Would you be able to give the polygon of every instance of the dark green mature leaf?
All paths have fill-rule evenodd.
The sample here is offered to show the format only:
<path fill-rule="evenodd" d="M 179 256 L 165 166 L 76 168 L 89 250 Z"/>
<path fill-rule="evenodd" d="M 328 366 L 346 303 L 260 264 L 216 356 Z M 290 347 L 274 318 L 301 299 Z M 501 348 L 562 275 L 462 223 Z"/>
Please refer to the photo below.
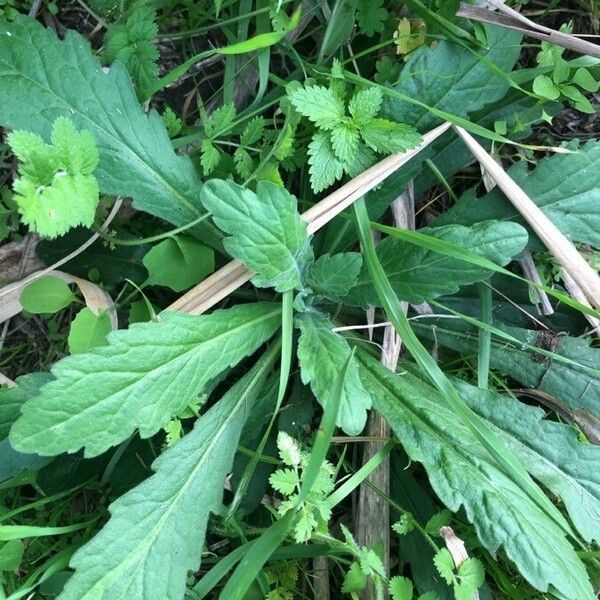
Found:
<path fill-rule="evenodd" d="M 298 214 L 296 198 L 279 185 L 268 181 L 259 181 L 255 193 L 230 181 L 214 179 L 206 183 L 202 190 L 202 202 L 212 214 L 217 225 L 232 236 L 224 240 L 224 246 L 230 254 L 256 273 L 251 282 L 260 287 L 273 287 L 281 293 L 300 286 L 313 256 L 306 224 Z"/>
<path fill-rule="evenodd" d="M 306 384 L 310 383 L 313 392 L 320 403 L 325 404 L 338 377 L 342 371 L 351 354 L 350 346 L 343 337 L 332 331 L 333 326 L 329 319 L 317 313 L 303 313 L 297 317 L 296 322 L 301 332 L 298 344 L 298 355 L 300 363 L 302 381 Z M 362 385 L 359 375 L 356 359 L 352 357 L 348 365 L 338 416 L 337 423 L 348 435 L 358 435 L 364 428 L 367 417 L 367 411 L 371 406 L 371 398 Z"/>
<path fill-rule="evenodd" d="M 40 373 L 31 373 L 16 379 L 17 387 L 0 387 L 0 457 L 0 482 L 9 478 L 26 469 L 39 469 L 48 463 L 50 459 L 34 454 L 23 454 L 13 449 L 7 438 L 11 427 L 20 415 L 21 409 L 25 402 L 38 394 L 41 387 L 53 379 L 50 373 L 38 372 Z"/>
<path fill-rule="evenodd" d="M 64 41 L 60 41 L 54 33 L 35 20 L 20 16 L 10 23 L 0 22 L 0 124 L 7 127 L 30 130 L 49 140 L 52 123 L 57 117 L 68 116 L 77 129 L 87 129 L 95 136 L 100 156 L 100 163 L 95 173 L 102 193 L 132 197 L 136 207 L 177 225 L 185 225 L 197 219 L 204 212 L 197 199 L 201 182 L 189 158 L 175 155 L 161 118 L 154 110 L 144 115 L 124 66 L 116 62 L 106 73 L 92 52 L 88 42 L 74 31 L 68 31 Z M 213 227 L 202 223 L 198 227 L 212 244 L 219 244 L 220 237 Z"/>
<path fill-rule="evenodd" d="M 210 248 L 189 237 L 181 236 L 171 236 L 150 249 L 143 259 L 143 263 L 149 273 L 148 284 L 153 285 L 160 285 L 168 287 L 175 291 L 180 292 L 199 282 L 214 270 L 214 251 Z"/>
<path fill-rule="evenodd" d="M 471 431 L 445 406 L 436 390 L 408 372 L 398 375 L 391 372 L 370 356 L 361 352 L 356 356 L 361 365 L 361 377 L 366 388 L 372 396 L 375 408 L 389 423 L 411 458 L 422 463 L 427 470 L 432 487 L 440 498 L 451 510 L 456 511 L 462 506 L 484 546 L 492 553 L 502 547 L 510 559 L 514 561 L 525 578 L 536 588 L 545 591 L 552 585 L 568 600 L 593 600 L 594 594 L 583 564 L 559 527 L 511 480 L 489 459 L 489 455 Z"/>
<path fill-rule="evenodd" d="M 388 237 L 376 246 L 378 257 L 394 290 L 400 299 L 417 304 L 444 294 L 449 294 L 457 291 L 461 286 L 488 278 L 490 271 L 404 242 L 396 238 Z M 440 228 L 421 229 L 420 232 L 463 247 L 500 265 L 505 265 L 526 246 L 527 234 L 524 228 L 516 224 L 489 221 L 469 227 L 457 225 Z M 367 270 L 364 266 L 358 282 L 347 298 L 347 302 L 363 306 L 379 305 L 378 297 Z"/>
<path fill-rule="evenodd" d="M 92 349 L 89 353 L 68 357 L 58 362 L 52 371 L 57 380 L 43 387 L 40 396 L 26 403 L 21 417 L 12 428 L 10 442 L 20 451 L 51 455 L 75 451 L 84 446 L 87 457 L 98 455 L 128 437 L 137 427 L 143 439 L 152 435 L 172 417 L 196 400 L 204 385 L 223 371 L 254 351 L 273 334 L 279 325 L 281 310 L 279 304 L 258 303 L 238 306 L 206 315 L 196 316 L 174 313 L 161 313 L 161 323 L 141 323 L 131 326 L 129 330 L 112 332 L 108 337 L 109 346 Z"/>
<path fill-rule="evenodd" d="M 569 364 L 535 354 L 505 340 L 492 340 L 490 366 L 504 373 L 526 386 L 550 394 L 553 407 L 575 421 L 592 437 L 600 436 L 600 349 L 592 348 L 585 339 L 497 324 L 497 328 L 529 346 L 542 348 L 573 361 Z M 461 320 L 446 320 L 435 323 L 435 339 L 437 343 L 462 353 L 475 353 L 477 346 L 477 329 Z M 414 326 L 419 336 L 433 340 L 431 323 L 419 323 Z M 596 430 L 595 434 L 586 427 L 586 423 Z"/>
<path fill-rule="evenodd" d="M 341 300 L 355 284 L 362 266 L 362 256 L 358 253 L 350 252 L 332 255 L 324 254 L 311 265 L 307 275 L 307 284 L 314 293 L 334 301 Z"/>
<path fill-rule="evenodd" d="M 61 600 L 81 600 L 85 598 L 104 600 L 123 598 L 130 600 L 179 600 L 184 597 L 187 571 L 199 568 L 209 513 L 218 511 L 222 500 L 224 479 L 231 468 L 241 432 L 277 354 L 272 351 L 229 390 L 222 399 L 197 421 L 194 429 L 153 463 L 154 475 L 113 503 L 110 508 L 111 519 L 101 532 L 75 554 L 71 562 L 76 571 L 61 594 Z"/>
<path fill-rule="evenodd" d="M 489 49 L 479 50 L 479 55 L 467 47 L 448 40 L 440 40 L 433 49 L 425 44 L 412 53 L 393 88 L 398 92 L 419 100 L 429 106 L 463 117 L 501 98 L 510 89 L 506 78 L 492 70 L 481 57 L 507 74 L 512 69 L 520 53 L 520 34 L 506 29 L 486 26 Z M 430 129 L 440 120 L 424 108 L 398 99 L 386 97 L 383 106 L 383 114 L 394 121 L 408 123 L 422 132 Z"/>
<path fill-rule="evenodd" d="M 17 378 L 16 383 L 16 387 L 10 387 L 4 386 L 0 387 L 0 439 L 7 437 L 12 425 L 20 415 L 23 404 L 29 399 L 37 395 L 41 387 L 53 379 L 51 374 L 42 372 L 38 373 L 31 373 Z"/>
<path fill-rule="evenodd" d="M 488 392 L 462 382 L 455 381 L 458 391 L 470 407 L 494 425 L 509 447 L 520 457 L 530 473 L 563 501 L 572 521 L 583 538 L 588 542 L 600 541 L 600 447 L 579 440 L 576 430 L 569 426 L 544 419 L 544 410 L 525 405 L 509 397 L 502 397 L 493 392 Z"/>
<path fill-rule="evenodd" d="M 600 184 L 600 141 L 592 140 L 581 146 L 576 142 L 566 144 L 566 148 L 576 152 L 569 154 L 554 154 L 540 161 L 535 169 L 528 171 L 526 161 L 518 162 L 507 172 L 524 190 L 541 209 L 561 230 L 572 241 L 581 242 L 600 247 L 600 206 L 598 202 L 598 188 Z M 478 199 L 473 189 L 466 193 L 457 204 L 434 222 L 435 226 L 456 223 L 468 225 L 487 219 L 498 219 L 522 222 L 520 215 L 499 189 L 496 188 Z"/>

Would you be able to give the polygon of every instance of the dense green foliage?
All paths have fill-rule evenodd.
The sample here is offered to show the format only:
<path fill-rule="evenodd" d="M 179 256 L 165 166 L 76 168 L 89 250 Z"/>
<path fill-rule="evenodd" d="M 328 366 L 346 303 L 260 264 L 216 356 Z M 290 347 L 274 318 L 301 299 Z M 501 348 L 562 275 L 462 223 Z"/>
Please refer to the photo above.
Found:
<path fill-rule="evenodd" d="M 122 600 L 284 600 L 313 597 L 419 600 L 525 599 L 594 600 L 600 588 L 600 365 L 594 299 L 574 291 L 570 276 L 450 128 L 426 145 L 431 129 L 447 121 L 472 132 L 591 265 L 600 268 L 600 140 L 596 138 L 600 61 L 545 42 L 532 44 L 518 32 L 457 17 L 458 2 L 343 0 L 297 6 L 268 0 L 27 2 L 0 1 L 0 236 L 0 368 L 0 599 Z M 527 1 L 516 8 L 562 32 L 598 33 L 598 5 L 564 0 L 530 14 Z M 574 11 L 575 22 L 563 24 L 564 11 Z"/>

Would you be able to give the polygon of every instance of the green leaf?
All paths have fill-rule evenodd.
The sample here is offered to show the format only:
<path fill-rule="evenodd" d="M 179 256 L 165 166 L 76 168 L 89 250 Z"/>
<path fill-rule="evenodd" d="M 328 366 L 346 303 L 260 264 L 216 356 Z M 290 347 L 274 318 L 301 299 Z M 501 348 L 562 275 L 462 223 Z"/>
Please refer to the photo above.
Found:
<path fill-rule="evenodd" d="M 349 111 L 353 118 L 354 122 L 360 126 L 364 125 L 376 117 L 381 108 L 383 97 L 380 87 L 370 87 L 356 92 L 350 100 L 348 105 Z"/>
<path fill-rule="evenodd" d="M 400 299 L 418 304 L 444 294 L 450 294 L 458 291 L 459 286 L 486 279 L 491 274 L 486 269 L 439 253 L 409 244 L 390 236 L 378 244 L 376 248 L 377 255 L 394 290 Z M 500 265 L 505 265 L 524 248 L 527 241 L 527 232 L 518 224 L 489 221 L 469 227 L 458 225 L 437 228 L 421 229 L 420 232 L 465 248 Z M 346 301 L 364 306 L 381 304 L 367 270 L 364 266 L 357 284 L 350 292 Z"/>
<path fill-rule="evenodd" d="M 136 208 L 180 226 L 188 224 L 203 214 L 198 198 L 201 181 L 190 159 L 176 155 L 161 119 L 155 110 L 146 115 L 140 106 L 125 67 L 118 61 L 106 73 L 92 52 L 88 42 L 74 31 L 68 31 L 64 41 L 60 41 L 54 32 L 32 19 L 20 15 L 12 23 L 0 23 L 0 124 L 6 127 L 30 130 L 47 139 L 55 119 L 62 116 L 71 119 L 78 130 L 85 129 L 90 131 L 97 143 L 100 161 L 95 173 L 102 193 L 106 195 L 132 197 Z M 195 228 L 212 244 L 218 245 L 221 238 L 210 224 L 204 223 Z"/>
<path fill-rule="evenodd" d="M 158 33 L 158 27 L 155 22 L 156 14 L 152 7 L 143 5 L 137 7 L 124 22 L 109 27 L 105 36 L 103 51 L 105 59 L 110 63 L 120 61 L 125 65 L 139 93 L 140 99 L 144 100 L 150 95 L 158 80 L 158 65 L 159 53 L 154 41 Z"/>
<path fill-rule="evenodd" d="M 452 556 L 447 548 L 442 548 L 434 555 L 433 562 L 438 572 L 447 584 L 450 585 L 454 582 L 455 576 L 454 571 L 455 565 Z"/>
<path fill-rule="evenodd" d="M 582 67 L 577 69 L 572 79 L 572 83 L 577 85 L 586 91 L 594 93 L 597 92 L 600 87 L 600 82 L 596 81 L 587 68 Z"/>
<path fill-rule="evenodd" d="M 333 301 L 337 301 L 344 297 L 356 283 L 362 264 L 362 257 L 359 253 L 347 252 L 333 255 L 325 254 L 318 258 L 309 268 L 306 281 L 307 286 L 311 288 L 314 293 Z"/>
<path fill-rule="evenodd" d="M 370 37 L 384 30 L 385 22 L 388 17 L 388 11 L 383 6 L 383 0 L 359 0 L 357 7 L 356 19 L 360 28 L 361 32 Z"/>
<path fill-rule="evenodd" d="M 327 188 L 342 177 L 344 172 L 344 168 L 342 163 L 338 159 L 333 151 L 329 135 L 325 133 L 319 132 L 314 135 L 308 147 L 310 181 L 312 189 L 316 193 L 320 192 Z"/>
<path fill-rule="evenodd" d="M 226 132 L 231 127 L 236 116 L 236 107 L 232 104 L 224 104 L 212 112 L 203 123 L 205 132 L 211 139 Z"/>
<path fill-rule="evenodd" d="M 149 437 L 195 400 L 209 381 L 253 352 L 276 331 L 280 323 L 280 306 L 269 302 L 236 306 L 227 310 L 218 310 L 208 315 L 194 316 L 175 313 L 161 313 L 161 323 L 135 323 L 129 330 L 112 332 L 108 338 L 109 346 L 97 348 L 88 353 L 68 357 L 56 363 L 52 371 L 56 379 L 42 389 L 40 396 L 26 403 L 21 417 L 11 429 L 11 444 L 20 451 L 51 455 L 75 451 L 85 446 L 85 456 L 95 456 L 128 437 L 138 427 L 142 438 Z"/>
<path fill-rule="evenodd" d="M 110 318 L 108 312 L 102 312 L 96 315 L 89 307 L 85 307 L 79 311 L 71 323 L 68 338 L 68 345 L 71 354 L 78 354 L 89 351 L 91 348 L 102 346 L 106 344 L 106 338 L 112 329 Z"/>
<path fill-rule="evenodd" d="M 600 206 L 597 201 L 597 191 L 600 184 L 600 141 L 592 140 L 580 146 L 575 142 L 565 144 L 564 148 L 575 152 L 567 154 L 554 154 L 539 161 L 536 168 L 529 172 L 526 161 L 520 161 L 508 170 L 509 174 L 556 226 L 572 241 L 587 243 L 600 248 Z M 459 223 L 466 226 L 488 219 L 509 220 L 523 222 L 520 215 L 499 189 L 496 188 L 478 199 L 473 191 L 467 193 L 449 210 L 434 222 L 434 226 L 452 223 Z"/>
<path fill-rule="evenodd" d="M 439 530 L 441 527 L 449 525 L 451 521 L 452 513 L 447 508 L 434 514 L 427 522 L 424 527 L 426 532 L 431 535 L 439 535 Z"/>
<path fill-rule="evenodd" d="M 237 147 L 235 151 L 233 156 L 234 160 L 235 168 L 240 177 L 246 179 L 250 178 L 254 169 L 254 162 L 247 150 L 241 147 Z"/>
<path fill-rule="evenodd" d="M 302 383 L 309 384 L 317 400 L 324 405 L 336 380 L 351 354 L 350 347 L 344 338 L 331 330 L 333 326 L 329 319 L 319 313 L 303 313 L 297 317 L 296 323 L 301 332 L 298 344 L 298 356 L 301 368 Z M 361 383 L 356 362 L 353 357 L 349 363 L 345 380 L 337 423 L 347 435 L 358 435 L 364 428 L 367 417 L 367 411 L 371 406 L 371 399 Z"/>
<path fill-rule="evenodd" d="M 262 138 L 266 125 L 266 120 L 262 117 L 257 116 L 250 120 L 245 127 L 240 137 L 240 143 L 247 146 L 254 144 Z"/>
<path fill-rule="evenodd" d="M 328 130 L 332 130 L 338 126 L 343 120 L 345 113 L 344 101 L 333 90 L 317 85 L 312 85 L 295 89 L 288 93 L 288 98 L 296 110 L 302 115 L 308 118 L 313 122 L 321 129 Z"/>
<path fill-rule="evenodd" d="M 51 275 L 47 275 L 37 279 L 25 286 L 20 297 L 20 302 L 24 310 L 30 313 L 37 314 L 53 314 L 61 310 L 66 307 L 75 300 L 75 296 L 65 281 Z"/>
<path fill-rule="evenodd" d="M 361 127 L 360 133 L 365 143 L 376 152 L 390 154 L 388 153 L 403 152 L 419 145 L 421 141 L 421 137 L 413 127 L 402 123 L 395 123 L 386 119 L 375 118 L 371 120 Z"/>
<path fill-rule="evenodd" d="M 331 132 L 330 137 L 332 149 L 337 159 L 343 162 L 350 160 L 355 152 L 359 142 L 359 134 L 357 130 L 346 124 L 342 124 Z"/>
<path fill-rule="evenodd" d="M 272 352 L 262 359 L 205 414 L 199 418 L 193 430 L 156 460 L 152 465 L 155 474 L 110 505 L 111 519 L 97 535 L 74 555 L 70 565 L 76 570 L 61 595 L 61 600 L 112 600 L 116 598 L 173 600 L 182 598 L 185 592 L 187 571 L 199 569 L 209 512 L 217 512 L 221 505 L 224 479 L 231 468 L 241 431 L 277 354 Z"/>
<path fill-rule="evenodd" d="M 269 482 L 273 489 L 286 496 L 290 496 L 296 492 L 299 485 L 299 479 L 296 470 L 289 468 L 284 469 L 279 469 L 272 473 L 269 478 Z"/>
<path fill-rule="evenodd" d="M 460 581 L 461 587 L 465 588 L 470 591 L 472 597 L 473 592 L 483 584 L 485 579 L 485 571 L 482 562 L 475 557 L 470 557 L 463 562 L 458 569 L 458 577 Z"/>
<path fill-rule="evenodd" d="M 98 184 L 92 173 L 98 165 L 98 154 L 93 136 L 86 130 L 78 132 L 70 119 L 59 116 L 52 125 L 51 144 L 46 144 L 40 136 L 26 131 L 15 131 L 8 135 L 8 144 L 22 162 L 19 166 L 19 177 L 13 184 L 15 202 L 24 223 L 44 237 L 54 238 L 81 224 L 90 227 L 94 221 L 99 194 Z"/>
<path fill-rule="evenodd" d="M 204 139 L 201 144 L 201 153 L 200 162 L 205 176 L 208 176 L 218 165 L 220 161 L 221 155 L 220 151 L 214 145 L 210 139 Z"/>
<path fill-rule="evenodd" d="M 214 270 L 214 254 L 213 250 L 191 238 L 182 236 L 174 236 L 166 239 L 153 247 L 143 258 L 143 264 L 147 268 L 149 275 L 147 283 L 151 285 L 159 285 L 168 287 L 176 292 L 180 292 L 194 285 L 203 279 Z"/>
<path fill-rule="evenodd" d="M 560 96 L 560 90 L 554 83 L 551 78 L 546 75 L 541 74 L 536 77 L 533 82 L 533 92 L 542 98 L 550 100 L 557 100 Z"/>
<path fill-rule="evenodd" d="M 345 575 L 341 590 L 344 593 L 350 594 L 350 593 L 363 591 L 367 584 L 367 577 L 363 572 L 358 562 L 353 562 Z"/>
<path fill-rule="evenodd" d="M 17 387 L 11 387 L 4 386 L 0 387 L 0 439 L 4 439 L 8 436 L 11 426 L 19 417 L 24 403 L 38 394 L 41 387 L 53 378 L 49 373 L 35 373 L 35 372 L 16 378 Z"/>
<path fill-rule="evenodd" d="M 523 386 L 533 388 L 550 395 L 552 406 L 559 412 L 574 420 L 586 431 L 585 423 L 590 423 L 589 437 L 598 436 L 598 423 L 600 419 L 600 349 L 592 347 L 586 339 L 497 324 L 497 328 L 516 339 L 515 343 L 494 337 L 492 341 L 490 362 L 492 367 L 520 382 Z M 444 320 L 444 322 L 434 322 L 437 341 L 442 345 L 467 354 L 477 350 L 472 336 L 477 336 L 477 328 L 458 320 Z M 539 355 L 525 349 L 524 344 L 536 348 L 551 349 L 554 355 L 565 358 L 566 362 Z M 415 325 L 420 336 L 430 338 L 429 324 Z"/>
<path fill-rule="evenodd" d="M 312 261 L 312 251 L 305 221 L 298 215 L 296 198 L 279 185 L 266 181 L 259 181 L 255 193 L 230 181 L 220 180 L 211 180 L 202 188 L 202 201 L 211 213 L 217 226 L 232 236 L 224 240 L 225 249 L 235 258 L 243 262 L 248 268 L 256 273 L 252 280 L 257 287 L 273 287 L 280 293 L 301 286 L 306 270 Z"/>
<path fill-rule="evenodd" d="M 407 371 L 400 375 L 393 374 L 377 361 L 361 351 L 356 357 L 361 365 L 361 377 L 366 389 L 372 396 L 375 409 L 386 419 L 402 443 L 411 459 L 422 463 L 428 473 L 431 485 L 442 502 L 455 513 L 462 506 L 483 545 L 492 553 L 502 547 L 510 559 L 515 562 L 523 576 L 537 589 L 546 591 L 551 584 L 569 600 L 593 600 L 593 592 L 583 564 L 561 530 L 524 491 L 500 470 L 472 431 L 444 405 L 438 392 Z"/>
<path fill-rule="evenodd" d="M 14 571 L 19 568 L 23 555 L 25 546 L 21 539 L 9 540 L 0 547 L 0 571 Z"/>
<path fill-rule="evenodd" d="M 506 78 L 493 71 L 486 65 L 486 61 L 493 64 L 504 73 L 510 72 L 516 62 L 521 50 L 519 34 L 504 28 L 486 26 L 488 49 L 478 48 L 478 53 L 463 45 L 442 38 L 434 47 L 424 45 L 415 50 L 408 59 L 393 89 L 437 109 L 463 117 L 502 98 L 509 89 L 509 84 Z M 384 115 L 393 121 L 409 123 L 420 132 L 427 131 L 440 122 L 439 118 L 433 115 L 425 108 L 395 98 L 385 97 L 383 109 Z"/>
<path fill-rule="evenodd" d="M 408 578 L 401 576 L 394 576 L 389 583 L 389 592 L 393 600 L 412 600 L 413 596 L 413 584 Z"/>

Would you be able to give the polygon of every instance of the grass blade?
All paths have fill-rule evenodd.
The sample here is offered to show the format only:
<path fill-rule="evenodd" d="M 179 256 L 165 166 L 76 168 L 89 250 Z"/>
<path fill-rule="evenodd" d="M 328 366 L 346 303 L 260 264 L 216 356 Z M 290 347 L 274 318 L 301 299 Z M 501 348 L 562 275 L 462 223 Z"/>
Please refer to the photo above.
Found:
<path fill-rule="evenodd" d="M 576 537 L 567 521 L 530 477 L 522 465 L 489 428 L 462 400 L 444 373 L 417 338 L 401 308 L 401 304 L 391 286 L 376 254 L 371 234 L 369 219 L 364 200 L 362 199 L 353 204 L 365 260 L 382 305 L 406 347 L 413 357 L 435 386 L 439 389 L 450 408 L 461 418 L 506 474 L 511 478 L 571 537 Z"/>

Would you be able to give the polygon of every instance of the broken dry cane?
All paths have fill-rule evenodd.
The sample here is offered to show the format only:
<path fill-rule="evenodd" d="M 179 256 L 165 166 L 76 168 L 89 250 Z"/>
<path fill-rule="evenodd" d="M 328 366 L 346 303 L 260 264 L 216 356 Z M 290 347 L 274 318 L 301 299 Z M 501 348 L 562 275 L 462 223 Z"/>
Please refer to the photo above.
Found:
<path fill-rule="evenodd" d="M 453 126 L 462 139 L 475 157 L 495 181 L 498 186 L 566 272 L 582 291 L 593 307 L 600 310 L 600 279 L 596 272 L 574 246 L 554 224 L 481 145 L 466 131 L 458 126 Z"/>
<path fill-rule="evenodd" d="M 358 199 L 378 185 L 449 129 L 451 123 L 445 123 L 423 135 L 422 144 L 413 149 L 404 153 L 389 156 L 347 183 L 302 214 L 303 219 L 308 222 L 308 230 L 311 234 L 319 230 Z M 201 314 L 213 306 L 252 278 L 253 274 L 240 261 L 231 261 L 168 307 L 166 310 L 185 312 L 191 314 Z"/>

